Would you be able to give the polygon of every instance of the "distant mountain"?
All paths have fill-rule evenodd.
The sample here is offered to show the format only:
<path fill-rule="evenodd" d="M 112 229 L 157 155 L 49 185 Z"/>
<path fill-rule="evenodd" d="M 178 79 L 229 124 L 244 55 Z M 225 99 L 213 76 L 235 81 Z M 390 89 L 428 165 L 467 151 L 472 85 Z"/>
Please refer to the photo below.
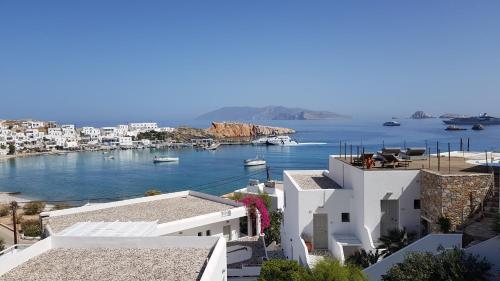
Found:
<path fill-rule="evenodd" d="M 198 120 L 277 120 L 325 120 L 330 119 L 345 118 L 346 116 L 327 111 L 317 111 L 299 108 L 290 108 L 279 106 L 269 106 L 261 108 L 251 107 L 225 107 L 209 112 L 197 117 Z"/>

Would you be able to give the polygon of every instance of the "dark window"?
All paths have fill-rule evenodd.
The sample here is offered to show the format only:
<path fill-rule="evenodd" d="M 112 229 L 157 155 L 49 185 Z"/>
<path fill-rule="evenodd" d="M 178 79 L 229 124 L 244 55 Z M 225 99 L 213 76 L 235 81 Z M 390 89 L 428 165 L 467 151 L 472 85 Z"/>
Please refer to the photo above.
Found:
<path fill-rule="evenodd" d="M 206 231 L 206 236 L 211 236 L 211 231 L 209 230 Z"/>
<path fill-rule="evenodd" d="M 421 209 L 421 203 L 419 199 L 415 199 L 414 202 L 414 209 Z"/>
<path fill-rule="evenodd" d="M 198 236 L 202 236 L 202 232 L 198 232 Z"/>
<path fill-rule="evenodd" d="M 341 213 L 341 221 L 344 222 L 350 222 L 350 214 L 348 213 Z"/>

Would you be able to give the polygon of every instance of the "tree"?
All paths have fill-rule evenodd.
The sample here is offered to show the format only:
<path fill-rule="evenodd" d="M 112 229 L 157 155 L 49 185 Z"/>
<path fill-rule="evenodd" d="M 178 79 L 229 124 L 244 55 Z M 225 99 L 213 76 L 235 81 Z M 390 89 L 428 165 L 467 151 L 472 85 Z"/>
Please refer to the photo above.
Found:
<path fill-rule="evenodd" d="M 265 232 L 265 240 L 266 246 L 270 244 L 274 241 L 278 244 L 282 243 L 281 242 L 281 232 L 280 230 L 283 217 L 283 213 L 280 209 L 275 211 L 270 212 L 270 224 L 269 228 L 265 229 L 264 234 Z"/>
<path fill-rule="evenodd" d="M 407 246 L 413 242 L 416 236 L 414 232 L 408 233 L 405 229 L 399 230 L 401 229 L 393 229 L 389 230 L 388 234 L 381 236 L 379 239 L 382 244 L 376 248 L 381 250 L 381 254 L 386 257 L 403 248 Z"/>
<path fill-rule="evenodd" d="M 338 281 L 363 281 L 368 280 L 360 268 L 352 264 L 348 264 L 344 266 L 340 264 L 339 260 L 329 258 L 325 258 L 316 264 L 312 270 L 310 274 L 311 278 L 307 280 Z"/>
<path fill-rule="evenodd" d="M 153 196 L 162 194 L 162 192 L 160 190 L 156 189 L 149 189 L 151 190 L 147 190 L 144 194 L 146 196 Z"/>
<path fill-rule="evenodd" d="M 35 219 L 30 219 L 32 220 L 23 220 L 23 222 L 21 224 L 21 228 L 25 236 L 34 237 L 39 237 L 41 234 L 41 229 L 39 221 Z"/>
<path fill-rule="evenodd" d="M 381 257 L 382 256 L 378 249 L 374 252 L 371 251 L 367 252 L 363 249 L 360 249 L 362 250 L 356 252 L 352 255 L 347 258 L 346 261 L 347 264 L 351 264 L 364 268 L 366 268 L 378 262 L 378 261 Z"/>
<path fill-rule="evenodd" d="M 300 281 L 304 280 L 304 276 L 307 276 L 307 270 L 294 260 L 275 259 L 273 260 L 268 260 L 263 263 L 258 281 Z"/>
<path fill-rule="evenodd" d="M 16 151 L 16 148 L 14 144 L 10 143 L 8 147 L 8 155 L 14 155 Z"/>
<path fill-rule="evenodd" d="M 446 250 L 435 256 L 430 253 L 412 253 L 408 255 L 402 263 L 397 264 L 390 269 L 387 274 L 382 276 L 382 281 L 408 281 L 412 280 L 431 281 L 446 281 L 450 280 L 459 281 L 484 281 L 489 280 L 490 276 L 489 270 L 491 266 L 484 258 L 480 260 L 477 256 L 465 253 L 463 250 L 454 249 L 452 250 Z"/>
<path fill-rule="evenodd" d="M 442 233 L 449 233 L 451 228 L 451 222 L 449 218 L 441 216 L 440 218 L 439 216 L 437 223 L 440 227 L 440 229 Z"/>
<path fill-rule="evenodd" d="M 24 214 L 29 215 L 33 215 L 38 214 L 43 211 L 43 210 L 45 207 L 45 202 L 37 201 L 33 201 L 27 203 L 23 206 Z"/>

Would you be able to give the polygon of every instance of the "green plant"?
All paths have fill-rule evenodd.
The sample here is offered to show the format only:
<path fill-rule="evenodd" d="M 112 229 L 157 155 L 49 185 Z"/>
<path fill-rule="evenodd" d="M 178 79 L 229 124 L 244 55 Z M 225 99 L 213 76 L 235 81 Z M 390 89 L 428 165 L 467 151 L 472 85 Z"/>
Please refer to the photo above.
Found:
<path fill-rule="evenodd" d="M 242 193 L 238 192 L 233 192 L 231 196 L 228 198 L 234 201 L 241 201 L 243 199 L 244 195 Z"/>
<path fill-rule="evenodd" d="M 462 250 L 455 249 L 453 250 L 446 250 L 435 256 L 430 253 L 412 253 L 405 257 L 404 261 L 392 267 L 386 274 L 382 276 L 382 281 L 408 281 L 412 280 L 431 281 L 446 281 L 450 280 L 459 281 L 488 281 L 490 276 L 489 271 L 491 266 L 484 258 L 480 259 L 476 256 L 466 253 Z"/>
<path fill-rule="evenodd" d="M 275 211 L 270 212 L 270 224 L 269 228 L 265 229 L 264 234 L 265 232 L 265 237 L 264 235 L 266 245 L 270 244 L 274 241 L 278 244 L 282 243 L 281 242 L 281 234 L 280 230 L 283 217 L 283 213 L 280 209 Z"/>
<path fill-rule="evenodd" d="M 32 220 L 24 220 L 21 224 L 21 228 L 25 236 L 33 237 L 37 237 L 41 235 L 41 229 L 40 224 L 38 220 L 30 219 Z"/>
<path fill-rule="evenodd" d="M 378 262 L 378 261 L 381 257 L 381 254 L 378 249 L 374 252 L 370 251 L 368 252 L 363 249 L 360 249 L 362 250 L 356 252 L 352 255 L 347 258 L 346 261 L 347 264 L 352 264 L 359 267 L 366 268 Z"/>
<path fill-rule="evenodd" d="M 151 190 L 147 190 L 144 194 L 146 196 L 153 196 L 162 194 L 162 192 L 160 190 L 156 189 L 149 189 Z"/>
<path fill-rule="evenodd" d="M 449 233 L 451 228 L 451 221 L 449 218 L 441 216 L 440 218 L 439 216 L 437 223 L 439 225 L 441 233 Z"/>
<path fill-rule="evenodd" d="M 387 234 L 382 236 L 379 239 L 382 244 L 376 248 L 381 250 L 382 257 L 386 257 L 401 249 L 405 247 L 414 241 L 416 234 L 412 232 L 408 233 L 405 229 L 399 230 L 401 229 L 393 229 L 389 230 Z"/>
<path fill-rule="evenodd" d="M 23 206 L 24 214 L 29 215 L 33 215 L 38 214 L 43 211 L 43 210 L 45 207 L 45 202 L 39 201 L 33 201 L 27 203 Z"/>
<path fill-rule="evenodd" d="M 6 216 L 10 214 L 10 210 L 11 210 L 10 206 L 6 205 L 0 205 L 0 217 Z"/>
<path fill-rule="evenodd" d="M 270 194 L 263 192 L 265 193 L 259 193 L 258 196 L 259 197 L 261 198 L 265 205 L 267 210 L 271 210 L 272 206 L 272 198 L 268 195 Z"/>
<path fill-rule="evenodd" d="M 299 281 L 304 280 L 304 276 L 307 276 L 307 270 L 294 260 L 275 259 L 266 261 L 262 265 L 260 275 L 258 279 L 260 281 Z"/>
<path fill-rule="evenodd" d="M 311 278 L 307 280 L 341 281 L 364 281 L 368 280 L 367 278 L 359 267 L 351 264 L 347 264 L 346 266 L 341 265 L 339 261 L 335 259 L 327 258 L 317 263 L 311 271 Z"/>
<path fill-rule="evenodd" d="M 3 143 L 1 146 L 0 144 L 0 149 L 6 149 L 7 148 Z"/>
<path fill-rule="evenodd" d="M 8 147 L 8 155 L 14 155 L 16 150 L 16 148 L 14 144 L 10 143 Z"/>

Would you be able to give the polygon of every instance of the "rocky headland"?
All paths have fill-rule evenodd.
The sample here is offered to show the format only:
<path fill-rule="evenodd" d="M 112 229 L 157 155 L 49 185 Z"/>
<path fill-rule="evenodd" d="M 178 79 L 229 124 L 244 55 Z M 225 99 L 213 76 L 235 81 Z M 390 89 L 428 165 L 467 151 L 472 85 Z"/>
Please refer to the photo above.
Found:
<path fill-rule="evenodd" d="M 235 122 L 212 122 L 212 126 L 206 130 L 208 134 L 215 136 L 217 138 L 251 138 L 260 136 L 292 134 L 295 133 L 295 130 L 287 128 L 267 126 L 251 124 Z"/>

